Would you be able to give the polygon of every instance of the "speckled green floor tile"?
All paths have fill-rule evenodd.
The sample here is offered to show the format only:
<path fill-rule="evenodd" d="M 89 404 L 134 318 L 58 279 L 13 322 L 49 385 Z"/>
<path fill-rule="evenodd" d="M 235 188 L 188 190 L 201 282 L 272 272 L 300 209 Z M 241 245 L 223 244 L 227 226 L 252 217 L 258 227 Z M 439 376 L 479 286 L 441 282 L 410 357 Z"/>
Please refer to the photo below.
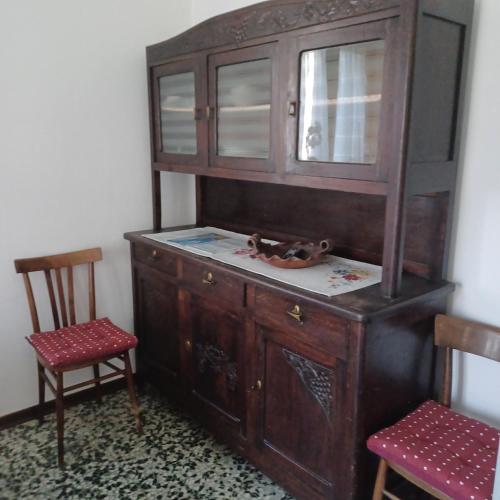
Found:
<path fill-rule="evenodd" d="M 49 416 L 41 427 L 34 421 L 0 432 L 0 500 L 21 499 L 179 499 L 252 499 L 291 500 L 290 496 L 258 470 L 217 442 L 202 428 L 186 415 L 182 414 L 159 395 L 151 391 L 141 396 L 145 424 L 143 436 L 137 436 L 128 408 L 127 395 L 124 391 L 105 397 L 102 405 L 92 402 L 68 409 L 65 415 L 66 438 L 65 469 L 61 471 L 56 465 L 55 415 Z"/>

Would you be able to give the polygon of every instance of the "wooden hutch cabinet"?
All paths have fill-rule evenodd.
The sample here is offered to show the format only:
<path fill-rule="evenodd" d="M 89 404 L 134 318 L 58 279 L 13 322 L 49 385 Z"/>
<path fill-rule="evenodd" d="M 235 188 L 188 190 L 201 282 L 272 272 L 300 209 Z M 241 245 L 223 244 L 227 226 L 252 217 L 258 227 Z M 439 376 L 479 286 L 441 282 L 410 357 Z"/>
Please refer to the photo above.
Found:
<path fill-rule="evenodd" d="M 462 102 L 473 0 L 271 0 L 210 19 L 174 38 L 147 48 L 151 126 L 154 228 L 125 234 L 131 245 L 136 333 L 139 337 L 138 375 L 160 388 L 199 418 L 220 438 L 300 499 L 367 499 L 374 480 L 373 461 L 364 445 L 368 435 L 390 424 L 434 394 L 440 355 L 433 348 L 433 316 L 444 311 L 453 286 L 445 280 L 463 109 Z M 150 240 L 142 235 L 179 228 L 162 229 L 160 174 L 164 170 L 196 175 L 197 227 L 210 226 L 285 241 L 332 238 L 335 255 L 382 266 L 382 283 L 329 298 Z"/>

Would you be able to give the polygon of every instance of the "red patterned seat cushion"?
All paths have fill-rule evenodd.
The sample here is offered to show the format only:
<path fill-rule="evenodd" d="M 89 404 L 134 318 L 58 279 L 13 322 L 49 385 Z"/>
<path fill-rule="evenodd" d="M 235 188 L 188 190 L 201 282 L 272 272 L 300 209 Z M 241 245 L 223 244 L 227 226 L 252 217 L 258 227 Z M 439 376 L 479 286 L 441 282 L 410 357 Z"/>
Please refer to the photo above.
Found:
<path fill-rule="evenodd" d="M 137 346 L 137 338 L 116 326 L 108 318 L 105 318 L 62 328 L 49 332 L 36 333 L 27 338 L 39 355 L 51 368 L 60 369 L 71 365 L 88 363 L 93 360 L 121 353 Z"/>
<path fill-rule="evenodd" d="M 394 425 L 371 436 L 368 441 L 368 448 L 378 455 L 403 468 L 455 500 L 488 500 L 492 498 L 496 461 L 499 443 L 500 430 L 459 414 L 434 401 L 427 401 L 410 414 Z"/>

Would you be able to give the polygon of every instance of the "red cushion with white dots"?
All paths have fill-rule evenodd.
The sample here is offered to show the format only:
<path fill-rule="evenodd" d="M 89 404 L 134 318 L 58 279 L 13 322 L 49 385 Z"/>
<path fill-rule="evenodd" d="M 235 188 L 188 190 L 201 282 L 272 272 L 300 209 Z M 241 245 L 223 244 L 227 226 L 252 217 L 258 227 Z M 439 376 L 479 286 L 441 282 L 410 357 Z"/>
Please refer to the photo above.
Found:
<path fill-rule="evenodd" d="M 65 327 L 49 332 L 36 333 L 27 338 L 39 355 L 51 368 L 60 369 L 77 364 L 84 364 L 93 360 L 122 353 L 136 346 L 138 341 L 136 337 L 126 332 L 115 325 L 107 318 L 103 318 L 85 323 Z"/>
<path fill-rule="evenodd" d="M 410 414 L 394 425 L 371 436 L 368 441 L 368 448 L 378 455 L 403 468 L 455 500 L 490 500 L 492 496 L 500 434 L 499 430 L 473 419 L 461 415 L 434 401 L 427 401 Z"/>

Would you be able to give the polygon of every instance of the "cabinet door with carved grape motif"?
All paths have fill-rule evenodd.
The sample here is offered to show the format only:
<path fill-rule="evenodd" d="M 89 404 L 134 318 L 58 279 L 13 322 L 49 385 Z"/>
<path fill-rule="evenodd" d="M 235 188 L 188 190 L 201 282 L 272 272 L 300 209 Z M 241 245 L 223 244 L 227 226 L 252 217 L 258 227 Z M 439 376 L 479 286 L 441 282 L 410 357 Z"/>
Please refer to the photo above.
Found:
<path fill-rule="evenodd" d="M 191 376 L 192 393 L 198 408 L 216 421 L 228 424 L 239 434 L 244 434 L 245 407 L 243 386 L 244 378 L 242 361 L 244 336 L 244 323 L 236 314 L 212 302 L 193 295 L 190 300 L 190 322 Z"/>
<path fill-rule="evenodd" d="M 258 444 L 263 454 L 287 467 L 293 469 L 294 475 L 323 495 L 329 496 L 333 490 L 333 471 L 332 462 L 335 458 L 335 427 L 339 418 L 336 394 L 337 366 L 335 358 L 320 351 L 295 341 L 289 332 L 273 330 L 257 325 L 259 378 L 260 408 L 257 423 L 257 434 Z"/>

